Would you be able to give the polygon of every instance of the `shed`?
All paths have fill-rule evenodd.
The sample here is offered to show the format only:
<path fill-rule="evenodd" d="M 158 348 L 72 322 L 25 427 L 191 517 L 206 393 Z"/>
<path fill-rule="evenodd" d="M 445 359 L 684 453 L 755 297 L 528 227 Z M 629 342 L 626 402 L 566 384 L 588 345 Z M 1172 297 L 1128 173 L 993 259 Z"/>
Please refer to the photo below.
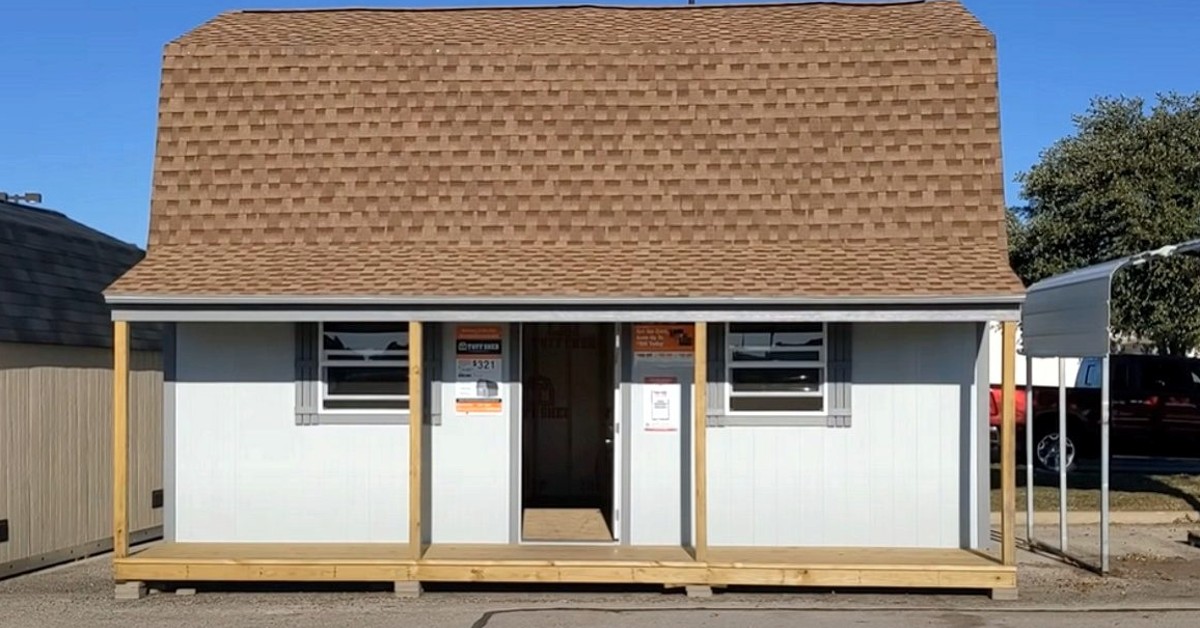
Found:
<path fill-rule="evenodd" d="M 133 553 L 117 544 L 117 582 L 216 580 L 386 580 L 408 588 L 427 581 L 506 581 L 946 587 L 1016 590 L 1010 486 L 1002 552 L 990 555 L 986 322 L 1005 321 L 1007 363 L 1023 289 L 1006 262 L 994 37 L 957 2 L 835 3 L 649 8 L 551 7 L 498 9 L 241 11 L 221 15 L 166 46 L 148 256 L 107 290 L 119 339 L 130 321 L 168 324 L 164 544 Z"/>
<path fill-rule="evenodd" d="M 85 226 L 54 210 L 0 201 L 0 578 L 111 548 L 112 326 L 102 290 L 144 256 L 140 249 Z M 131 448 L 139 463 L 132 468 L 130 514 L 135 539 L 156 537 L 161 531 L 161 512 L 154 507 L 154 494 L 161 486 L 161 364 L 157 331 L 153 325 L 140 325 L 132 341 Z"/>

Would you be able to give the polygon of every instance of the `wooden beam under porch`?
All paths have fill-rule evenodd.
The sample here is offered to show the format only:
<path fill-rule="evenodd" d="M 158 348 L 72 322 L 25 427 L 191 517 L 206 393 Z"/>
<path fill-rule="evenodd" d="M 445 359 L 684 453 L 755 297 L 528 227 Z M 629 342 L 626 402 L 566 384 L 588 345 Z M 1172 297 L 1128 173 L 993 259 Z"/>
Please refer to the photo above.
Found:
<path fill-rule="evenodd" d="M 431 545 L 418 561 L 407 544 L 271 544 L 247 543 L 162 543 L 114 560 L 116 579 L 124 581 L 358 581 L 493 582 L 520 583 L 592 583 L 725 586 L 734 585 L 988 589 L 1010 589 L 1016 586 L 1016 569 L 983 554 L 961 549 L 844 548 L 775 548 L 711 547 L 707 561 L 695 561 L 684 547 L 533 545 Z"/>

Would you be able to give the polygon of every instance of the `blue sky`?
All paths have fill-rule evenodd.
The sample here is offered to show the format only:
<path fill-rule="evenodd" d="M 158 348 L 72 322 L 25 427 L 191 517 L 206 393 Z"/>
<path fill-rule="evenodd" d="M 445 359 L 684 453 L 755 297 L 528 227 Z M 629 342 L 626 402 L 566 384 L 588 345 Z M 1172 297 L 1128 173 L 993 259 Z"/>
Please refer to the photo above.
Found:
<path fill-rule="evenodd" d="M 489 2 L 286 0 L 0 0 L 0 143 L 0 192 L 38 191 L 45 195 L 45 204 L 125 240 L 144 245 L 147 226 L 161 49 L 167 42 L 222 11 L 241 8 L 290 8 L 339 5 L 402 6 L 535 4 L 527 1 Z M 1200 92 L 1200 0 L 963 0 L 998 37 L 1003 143 L 1008 202 L 1019 202 L 1019 191 L 1012 178 L 1035 162 L 1042 149 L 1071 130 L 1071 115 L 1083 111 L 1095 95 L 1153 96 L 1156 92 Z M 622 2 L 613 4 L 665 4 L 661 2 Z"/>

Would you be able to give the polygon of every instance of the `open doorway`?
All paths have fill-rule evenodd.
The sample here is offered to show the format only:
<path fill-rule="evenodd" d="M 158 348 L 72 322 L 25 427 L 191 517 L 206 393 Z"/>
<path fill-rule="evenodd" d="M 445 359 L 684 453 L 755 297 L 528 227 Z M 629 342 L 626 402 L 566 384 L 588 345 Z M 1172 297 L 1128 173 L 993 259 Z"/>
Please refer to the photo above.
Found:
<path fill-rule="evenodd" d="M 524 324 L 522 331 L 522 541 L 607 542 L 614 541 L 614 464 L 615 446 L 614 411 L 615 330 L 613 325 L 593 323 Z"/>

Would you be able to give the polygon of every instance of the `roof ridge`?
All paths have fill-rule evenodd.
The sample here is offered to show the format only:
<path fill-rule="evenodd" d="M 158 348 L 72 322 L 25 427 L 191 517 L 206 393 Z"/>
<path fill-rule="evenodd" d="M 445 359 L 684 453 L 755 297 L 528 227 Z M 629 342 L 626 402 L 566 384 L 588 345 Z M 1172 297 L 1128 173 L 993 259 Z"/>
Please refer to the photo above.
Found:
<path fill-rule="evenodd" d="M 474 6 L 381 7 L 359 6 L 295 8 L 260 8 L 240 9 L 224 12 L 226 14 L 271 14 L 354 12 L 409 13 L 560 10 L 579 9 L 595 9 L 621 11 L 660 11 L 790 7 L 809 6 L 835 6 L 857 8 L 870 8 L 928 4 L 946 2 L 959 2 L 959 0 L 785 0 L 778 2 L 761 1 L 751 2 L 726 2 L 713 4 L 648 5 L 592 4 L 594 3 L 567 4 Z"/>
<path fill-rule="evenodd" d="M 10 209 L 30 210 L 55 215 L 69 219 L 65 214 L 57 210 L 8 201 L 0 201 L 0 207 L 4 207 Z"/>
<path fill-rule="evenodd" d="M 94 243 L 117 248 L 144 250 L 135 244 L 119 239 L 114 236 L 73 218 L 65 213 L 56 210 L 9 202 L 1 202 L 0 207 L 9 210 L 15 209 L 28 211 L 65 221 L 70 229 L 76 230 L 75 234 L 68 234 L 66 229 L 48 224 L 44 221 L 23 223 L 26 228 L 35 229 L 49 234 L 70 235 L 77 237 L 85 237 Z M 21 220 L 15 216 L 16 211 L 9 214 L 0 211 L 0 220 Z"/>
<path fill-rule="evenodd" d="M 528 6 L 408 7 L 361 7 L 282 9 L 247 9 L 226 11 L 168 42 L 165 53 L 192 48 L 230 48 L 259 49 L 312 46 L 336 48 L 363 46 L 550 46 L 715 43 L 778 43 L 928 39 L 934 35 L 975 37 L 988 32 L 959 0 L 793 0 L 691 5 L 628 6 L 589 3 Z"/>

